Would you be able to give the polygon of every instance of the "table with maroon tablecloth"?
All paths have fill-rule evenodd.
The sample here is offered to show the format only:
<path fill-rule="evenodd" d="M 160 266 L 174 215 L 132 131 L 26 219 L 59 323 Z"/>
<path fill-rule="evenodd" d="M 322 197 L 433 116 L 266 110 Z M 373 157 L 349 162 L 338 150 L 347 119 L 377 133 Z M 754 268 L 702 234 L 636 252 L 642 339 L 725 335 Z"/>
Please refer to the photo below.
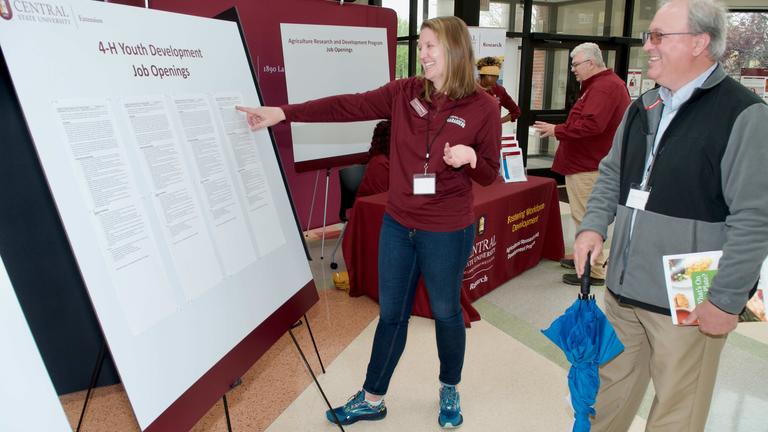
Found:
<path fill-rule="evenodd" d="M 564 247 L 556 183 L 552 179 L 530 176 L 527 182 L 511 183 L 498 182 L 486 187 L 474 184 L 475 243 L 465 269 L 461 299 L 466 324 L 479 319 L 479 313 L 472 307 L 471 303 L 515 276 L 533 267 L 542 259 L 560 260 L 564 253 Z M 379 234 L 387 199 L 387 192 L 358 199 L 353 207 L 343 241 L 343 253 L 350 280 L 350 296 L 367 295 L 378 302 L 378 272 L 377 263 Z M 414 302 L 413 315 L 431 317 L 426 290 L 420 280 Z"/>

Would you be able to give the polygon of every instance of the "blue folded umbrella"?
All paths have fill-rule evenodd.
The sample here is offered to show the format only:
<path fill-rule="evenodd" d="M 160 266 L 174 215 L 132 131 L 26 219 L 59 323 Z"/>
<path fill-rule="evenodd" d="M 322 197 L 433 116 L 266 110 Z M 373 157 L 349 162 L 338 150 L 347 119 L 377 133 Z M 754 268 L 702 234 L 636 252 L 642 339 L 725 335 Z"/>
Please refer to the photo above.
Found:
<path fill-rule="evenodd" d="M 597 307 L 594 297 L 589 295 L 589 258 L 588 256 L 579 298 L 542 333 L 563 351 L 571 366 L 568 377 L 571 400 L 575 414 L 573 432 L 585 432 L 590 430 L 591 426 L 588 416 L 596 414 L 593 407 L 600 384 L 598 368 L 619 354 L 625 348 L 603 312 Z"/>

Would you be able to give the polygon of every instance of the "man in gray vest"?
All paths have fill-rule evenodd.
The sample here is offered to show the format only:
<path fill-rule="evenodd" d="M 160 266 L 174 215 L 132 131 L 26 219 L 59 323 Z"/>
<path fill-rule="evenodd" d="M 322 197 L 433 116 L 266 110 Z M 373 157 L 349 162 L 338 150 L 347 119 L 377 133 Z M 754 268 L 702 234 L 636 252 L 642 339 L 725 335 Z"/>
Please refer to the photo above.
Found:
<path fill-rule="evenodd" d="M 725 50 L 727 12 L 716 0 L 672 0 L 664 3 L 643 35 L 643 48 L 648 56 L 648 76 L 662 87 L 647 92 L 630 105 L 615 135 L 610 152 L 600 164 L 599 173 L 574 245 L 575 267 L 581 275 L 589 250 L 593 261 L 602 249 L 609 224 L 616 219 L 606 284 L 605 312 L 626 348 L 623 353 L 600 369 L 601 384 L 592 431 L 628 431 L 651 378 L 656 394 L 647 422 L 647 430 L 703 431 L 709 411 L 720 355 L 728 333 L 735 329 L 739 315 L 754 289 L 768 246 L 768 176 L 764 175 L 768 162 L 768 105 L 727 75 L 717 62 Z M 718 273 L 709 290 L 707 300 L 697 306 L 684 321 L 691 326 L 674 326 L 671 319 L 661 256 L 714 250 L 722 250 Z"/>

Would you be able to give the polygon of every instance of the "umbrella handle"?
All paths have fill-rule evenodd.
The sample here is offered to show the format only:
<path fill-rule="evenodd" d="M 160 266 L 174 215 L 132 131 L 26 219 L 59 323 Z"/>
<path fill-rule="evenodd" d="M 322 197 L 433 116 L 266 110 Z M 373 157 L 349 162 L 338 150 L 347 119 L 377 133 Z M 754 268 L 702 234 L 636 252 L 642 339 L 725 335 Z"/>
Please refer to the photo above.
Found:
<path fill-rule="evenodd" d="M 581 278 L 580 291 L 580 298 L 585 299 L 589 298 L 590 292 L 590 284 L 591 262 L 591 251 L 588 251 L 586 261 L 584 267 L 584 271 Z"/>

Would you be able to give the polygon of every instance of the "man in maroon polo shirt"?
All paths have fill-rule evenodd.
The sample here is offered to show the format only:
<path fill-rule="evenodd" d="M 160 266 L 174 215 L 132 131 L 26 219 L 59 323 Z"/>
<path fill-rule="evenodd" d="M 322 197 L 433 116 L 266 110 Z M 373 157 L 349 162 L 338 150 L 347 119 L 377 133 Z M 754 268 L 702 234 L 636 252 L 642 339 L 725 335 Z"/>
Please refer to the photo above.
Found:
<path fill-rule="evenodd" d="M 575 47 L 571 53 L 571 70 L 581 84 L 580 97 L 571 109 L 565 123 L 557 125 L 538 121 L 532 126 L 544 137 L 552 136 L 560 141 L 553 164 L 552 170 L 565 176 L 567 192 L 572 216 L 578 230 L 586 210 L 586 203 L 597 178 L 599 161 L 609 152 L 614 134 L 630 101 L 629 94 L 623 81 L 611 70 L 606 68 L 599 46 L 593 43 L 584 43 Z M 592 285 L 603 285 L 605 277 L 605 257 L 600 257 L 596 265 L 592 267 L 591 278 Z M 580 281 L 574 272 L 563 275 L 563 282 L 574 285 L 579 285 Z M 573 269 L 573 259 L 565 259 L 560 262 L 564 267 Z"/>

